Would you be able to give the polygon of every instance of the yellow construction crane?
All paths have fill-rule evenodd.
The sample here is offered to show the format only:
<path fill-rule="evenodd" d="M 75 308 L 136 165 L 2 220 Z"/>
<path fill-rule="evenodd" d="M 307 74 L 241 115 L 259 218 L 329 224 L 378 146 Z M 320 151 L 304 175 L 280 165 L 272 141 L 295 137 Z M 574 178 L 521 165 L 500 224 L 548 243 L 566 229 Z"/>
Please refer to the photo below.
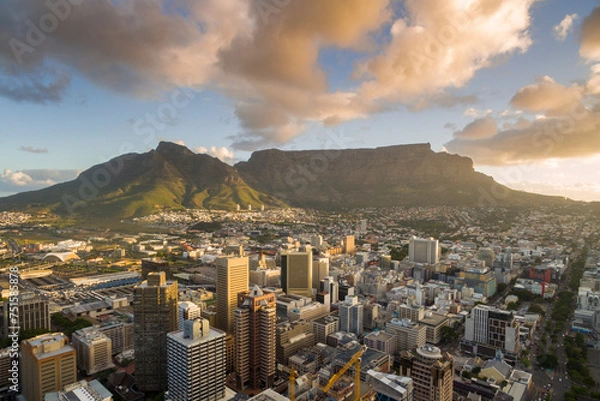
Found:
<path fill-rule="evenodd" d="M 366 346 L 362 346 L 360 350 L 354 354 L 351 358 L 342 369 L 332 376 L 327 385 L 323 388 L 323 392 L 327 393 L 331 388 L 344 374 L 353 364 L 354 366 L 355 379 L 354 382 L 354 401 L 361 401 L 360 388 L 360 369 L 361 359 L 362 355 L 366 352 L 367 348 Z"/>
<path fill-rule="evenodd" d="M 290 401 L 295 401 L 295 381 L 298 376 L 296 370 L 293 368 L 291 368 L 289 374 L 289 389 L 288 394 Z"/>

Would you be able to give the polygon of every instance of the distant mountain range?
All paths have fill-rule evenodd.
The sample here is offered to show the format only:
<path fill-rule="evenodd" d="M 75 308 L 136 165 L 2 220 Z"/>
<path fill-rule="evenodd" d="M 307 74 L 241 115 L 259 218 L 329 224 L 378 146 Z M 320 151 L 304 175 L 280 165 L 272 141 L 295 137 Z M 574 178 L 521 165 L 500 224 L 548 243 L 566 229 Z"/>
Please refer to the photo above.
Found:
<path fill-rule="evenodd" d="M 21 193 L 0 199 L 0 210 L 14 210 L 34 212 L 49 212 L 81 219 L 119 219 L 150 214 L 167 209 L 200 208 L 234 210 L 238 204 L 245 209 L 249 204 L 256 208 L 263 204 L 267 207 L 281 207 L 288 206 L 327 209 L 367 207 L 438 205 L 465 206 L 516 206 L 559 205 L 572 202 L 560 197 L 551 197 L 512 190 L 495 182 L 492 178 L 474 170 L 472 160 L 461 156 L 433 152 L 429 144 L 402 145 L 370 149 L 287 151 L 273 149 L 254 152 L 248 161 L 238 163 L 232 167 L 209 155 L 195 153 L 183 146 L 168 142 L 161 142 L 156 149 L 142 154 L 133 153 L 120 156 L 102 164 L 96 165 L 83 172 L 74 180 L 35 191 Z"/>

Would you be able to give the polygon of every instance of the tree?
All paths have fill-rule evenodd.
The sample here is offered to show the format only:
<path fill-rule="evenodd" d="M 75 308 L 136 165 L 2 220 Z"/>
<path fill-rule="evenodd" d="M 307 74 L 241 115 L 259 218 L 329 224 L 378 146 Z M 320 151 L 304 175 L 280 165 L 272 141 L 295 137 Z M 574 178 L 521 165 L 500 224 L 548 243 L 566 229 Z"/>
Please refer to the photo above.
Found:
<path fill-rule="evenodd" d="M 444 326 L 440 329 L 440 333 L 443 340 L 447 342 L 450 342 L 458 338 L 459 335 L 457 331 L 452 327 L 448 326 Z"/>
<path fill-rule="evenodd" d="M 516 302 L 509 302 L 507 306 L 507 309 L 510 310 L 517 310 L 519 306 L 520 305 Z"/>
<path fill-rule="evenodd" d="M 558 365 L 559 362 L 557 356 L 553 354 L 543 354 L 538 357 L 538 362 L 540 367 L 547 369 L 555 369 Z"/>
<path fill-rule="evenodd" d="M 537 313 L 543 316 L 545 315 L 545 311 L 544 310 L 540 305 L 532 303 L 528 308 L 528 312 L 535 313 Z"/>
<path fill-rule="evenodd" d="M 505 283 L 500 283 L 498 284 L 497 285 L 497 293 L 502 293 L 507 288 L 507 284 Z"/>

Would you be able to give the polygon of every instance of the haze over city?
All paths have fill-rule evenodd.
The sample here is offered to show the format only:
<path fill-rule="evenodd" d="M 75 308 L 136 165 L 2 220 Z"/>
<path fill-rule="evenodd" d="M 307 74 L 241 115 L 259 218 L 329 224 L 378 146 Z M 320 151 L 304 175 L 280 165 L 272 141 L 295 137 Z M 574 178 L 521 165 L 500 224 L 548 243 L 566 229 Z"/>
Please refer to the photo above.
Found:
<path fill-rule="evenodd" d="M 195 152 L 211 154 L 230 164 L 248 158 L 252 150 L 274 147 L 284 149 L 361 148 L 429 142 L 434 150 L 471 157 L 477 169 L 512 188 L 588 201 L 600 199 L 600 9 L 595 1 L 521 0 L 480 2 L 467 0 L 279 1 L 256 0 L 72 1 L 57 10 L 53 2 L 8 0 L 0 4 L 0 197 L 73 179 L 87 167 L 127 152 L 145 152 L 164 140 L 185 144 Z"/>

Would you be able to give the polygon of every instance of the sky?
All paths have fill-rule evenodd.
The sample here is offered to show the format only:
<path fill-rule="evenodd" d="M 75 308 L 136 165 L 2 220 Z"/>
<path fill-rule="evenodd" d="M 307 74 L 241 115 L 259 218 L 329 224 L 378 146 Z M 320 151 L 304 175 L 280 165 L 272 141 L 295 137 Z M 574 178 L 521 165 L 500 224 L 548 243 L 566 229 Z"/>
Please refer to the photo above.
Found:
<path fill-rule="evenodd" d="M 475 168 L 512 188 L 588 201 L 600 201 L 600 7 L 595 0 L 69 0 L 5 0 L 0 3 L 0 196 L 36 189 L 75 178 L 83 170 L 126 152 L 147 152 L 163 140 L 184 144 L 195 152 L 211 154 L 230 164 L 248 159 L 253 150 L 271 148 L 290 149 L 361 148 L 429 142 L 433 150 L 471 157 Z"/>

